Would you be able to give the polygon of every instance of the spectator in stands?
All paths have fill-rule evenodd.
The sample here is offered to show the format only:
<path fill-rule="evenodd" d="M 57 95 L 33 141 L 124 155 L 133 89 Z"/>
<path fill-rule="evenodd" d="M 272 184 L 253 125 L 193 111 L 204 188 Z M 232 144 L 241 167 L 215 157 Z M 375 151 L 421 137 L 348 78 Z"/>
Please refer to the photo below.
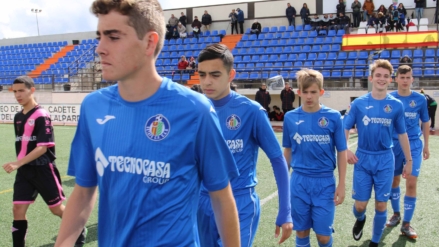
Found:
<path fill-rule="evenodd" d="M 368 21 L 366 29 L 369 30 L 367 29 L 372 27 L 375 28 L 378 22 L 378 17 L 377 19 L 376 13 L 372 13 L 371 16 Z M 376 32 L 378 30 L 375 30 L 375 34 Z M 369 31 L 368 32 L 369 34 Z"/>
<path fill-rule="evenodd" d="M 235 9 L 232 9 L 232 11 L 229 15 L 229 16 L 231 23 L 231 34 L 233 34 L 235 29 L 236 34 L 238 34 L 238 29 L 237 25 L 238 17 L 237 12 L 236 14 Z"/>
<path fill-rule="evenodd" d="M 387 10 L 383 4 L 381 4 L 377 11 L 377 13 L 382 12 L 384 16 L 387 14 Z"/>
<path fill-rule="evenodd" d="M 176 27 L 173 27 L 172 30 L 172 38 L 174 39 L 178 39 L 179 37 L 179 33 Z"/>
<path fill-rule="evenodd" d="M 394 29 L 398 20 L 399 13 L 398 11 L 394 9 L 393 5 L 390 5 L 388 9 L 387 16 L 386 14 L 387 23 L 386 28 L 387 32 L 392 31 L 394 31 Z"/>
<path fill-rule="evenodd" d="M 284 113 L 279 110 L 281 109 L 277 106 L 273 106 L 273 110 L 269 115 L 270 121 L 284 121 Z"/>
<path fill-rule="evenodd" d="M 203 94 L 203 91 L 200 85 L 198 84 L 194 85 L 191 87 L 191 90 L 198 92 L 202 94 Z"/>
<path fill-rule="evenodd" d="M 339 16 L 339 13 L 343 13 L 344 16 L 345 14 L 345 12 L 346 6 L 343 0 L 339 0 L 339 4 L 336 5 L 337 12 L 337 16 Z"/>
<path fill-rule="evenodd" d="M 179 21 L 186 29 L 187 21 L 187 16 L 183 13 L 185 12 L 181 12 L 181 15 L 179 19 Z"/>
<path fill-rule="evenodd" d="M 255 101 L 256 101 L 267 111 L 267 115 L 269 112 L 269 106 L 271 102 L 271 97 L 269 93 L 266 89 L 266 84 L 264 83 L 263 82 L 259 90 L 259 92 L 258 90 L 255 97 Z"/>
<path fill-rule="evenodd" d="M 187 69 L 188 65 L 189 67 L 189 62 L 187 60 L 185 56 L 181 56 L 181 58 L 178 63 L 178 68 L 179 70 L 183 70 Z"/>
<path fill-rule="evenodd" d="M 254 22 L 251 27 L 251 31 L 250 29 L 251 34 L 256 34 L 257 36 L 258 37 L 262 29 L 261 24 L 256 20 L 254 20 Z"/>
<path fill-rule="evenodd" d="M 332 14 L 330 14 L 328 18 L 329 20 L 329 24 L 328 29 L 331 30 L 337 30 L 338 26 L 337 27 L 338 22 L 338 18 Z"/>
<path fill-rule="evenodd" d="M 280 97 L 282 104 L 282 109 L 285 114 L 289 111 L 294 109 L 293 104 L 293 103 L 295 100 L 295 94 L 291 87 L 289 83 L 285 83 L 285 87 L 281 92 Z M 274 106 L 273 107 L 274 109 Z"/>
<path fill-rule="evenodd" d="M 240 33 L 243 34 L 244 34 L 244 26 L 243 28 L 244 20 L 244 12 L 239 8 L 237 8 L 238 18 L 238 22 L 240 30 Z"/>
<path fill-rule="evenodd" d="M 202 20 L 201 22 L 202 24 L 205 28 L 205 30 L 210 30 L 210 26 L 212 22 L 212 19 L 210 13 L 209 15 L 207 10 L 205 10 L 203 16 L 202 15 Z"/>
<path fill-rule="evenodd" d="M 317 14 L 315 14 L 313 18 L 311 20 L 311 30 L 314 31 L 314 30 L 318 32 L 319 32 L 321 23 L 321 20 Z"/>
<path fill-rule="evenodd" d="M 200 33 L 201 27 L 202 25 L 200 21 L 199 21 L 197 16 L 195 16 L 191 26 L 192 26 L 194 36 L 197 38 L 198 38 Z"/>
<path fill-rule="evenodd" d="M 179 21 L 177 28 L 179 35 L 180 38 L 186 38 L 187 36 L 186 27 L 180 22 Z"/>
<path fill-rule="evenodd" d="M 172 38 L 173 28 L 170 24 L 167 24 L 166 26 L 166 30 L 165 39 L 170 40 Z"/>
<path fill-rule="evenodd" d="M 354 0 L 354 1 L 351 5 L 352 12 L 353 16 L 353 27 L 359 27 L 361 20 L 361 4 L 358 0 Z"/>
<path fill-rule="evenodd" d="M 364 4 L 363 2 L 363 8 L 362 6 L 363 12 L 363 20 L 368 22 L 371 16 L 374 11 L 375 7 L 373 1 L 371 0 L 365 0 Z"/>
<path fill-rule="evenodd" d="M 420 93 L 425 95 L 427 102 L 428 112 L 430 119 L 430 131 L 435 131 L 435 113 L 437 109 L 437 104 L 436 100 L 427 94 L 425 94 L 423 89 L 421 89 Z"/>
<path fill-rule="evenodd" d="M 404 27 L 406 23 L 405 22 L 405 17 L 407 16 L 407 12 L 403 4 L 404 3 L 400 3 L 398 6 L 399 18 L 398 22 L 399 28 L 398 26 L 399 30 L 403 31 Z"/>
<path fill-rule="evenodd" d="M 286 14 L 286 16 L 289 22 L 289 26 L 295 26 L 296 9 L 292 6 L 289 4 L 291 3 L 287 3 Z"/>
<path fill-rule="evenodd" d="M 343 13 L 339 13 L 338 22 L 337 30 L 344 30 L 348 27 L 350 23 L 350 19 L 349 17 L 344 15 Z M 347 34 L 347 31 L 346 32 Z"/>
<path fill-rule="evenodd" d="M 420 19 L 421 18 L 423 17 L 423 11 L 425 3 L 425 0 L 414 0 L 415 4 L 415 9 L 416 17 L 418 20 L 418 24 Z"/>
<path fill-rule="evenodd" d="M 405 55 L 404 57 L 400 58 L 399 65 L 399 66 L 403 65 L 407 65 L 411 67 L 412 67 L 413 60 L 412 62 L 412 60 L 409 56 Z"/>
<path fill-rule="evenodd" d="M 178 23 L 179 23 L 179 19 L 174 16 L 174 14 L 172 14 L 168 21 L 169 24 L 173 27 L 177 27 Z"/>
<path fill-rule="evenodd" d="M 302 9 L 300 10 L 300 14 L 302 21 L 302 25 L 305 26 L 305 20 L 309 18 L 310 16 L 310 12 L 308 7 L 306 3 L 304 3 Z"/>
<path fill-rule="evenodd" d="M 383 33 L 384 29 L 386 26 L 386 18 L 382 12 L 379 12 L 377 16 L 376 27 L 377 33 Z"/>
<path fill-rule="evenodd" d="M 192 55 L 189 62 L 189 67 L 194 70 L 196 70 L 197 66 L 197 64 L 195 59 Z"/>
<path fill-rule="evenodd" d="M 323 17 L 320 22 L 320 26 L 318 35 L 327 35 L 327 30 L 329 29 L 330 25 L 330 21 L 331 21 L 326 13 L 325 15 L 324 13 Z M 325 31 L 326 33 L 324 34 L 320 34 L 321 31 Z"/>

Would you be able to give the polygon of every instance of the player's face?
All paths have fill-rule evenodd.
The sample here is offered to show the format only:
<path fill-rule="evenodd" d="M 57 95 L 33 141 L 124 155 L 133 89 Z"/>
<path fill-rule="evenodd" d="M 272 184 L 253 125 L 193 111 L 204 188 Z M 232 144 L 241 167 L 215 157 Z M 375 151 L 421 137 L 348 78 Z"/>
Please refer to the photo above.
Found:
<path fill-rule="evenodd" d="M 395 79 L 395 80 L 398 85 L 398 89 L 407 90 L 409 90 L 413 82 L 412 72 L 411 71 L 405 74 L 398 74 L 398 75 Z"/>
<path fill-rule="evenodd" d="M 209 98 L 214 100 L 218 100 L 223 98 L 227 96 L 230 92 L 230 82 L 234 79 L 236 71 L 232 68 L 228 73 L 221 59 L 215 59 L 213 60 L 208 60 L 198 63 L 198 70 L 200 78 L 200 84 L 203 91 L 205 95 Z"/>
<path fill-rule="evenodd" d="M 23 106 L 28 104 L 32 99 L 33 91 L 34 93 L 35 89 L 34 87 L 30 88 L 30 89 L 26 87 L 24 83 L 18 83 L 12 85 L 12 89 L 14 93 L 14 95 L 18 103 Z"/>
<path fill-rule="evenodd" d="M 324 90 L 322 89 L 320 90 L 317 84 L 313 83 L 308 88 L 304 89 L 300 89 L 298 90 L 298 94 L 301 98 L 303 103 L 302 104 L 302 109 L 305 111 L 310 112 L 314 112 L 320 109 L 320 105 L 319 98 L 322 94 L 323 96 Z"/>
<path fill-rule="evenodd" d="M 389 70 L 384 68 L 379 67 L 375 69 L 375 70 L 372 77 L 369 78 L 369 79 L 372 83 L 374 89 L 380 91 L 386 91 L 388 86 L 392 80 Z"/>
<path fill-rule="evenodd" d="M 128 25 L 128 17 L 121 14 L 115 11 L 112 11 L 105 15 L 98 15 L 98 25 L 97 36 L 100 41 L 96 51 L 99 55 L 101 60 L 102 73 L 104 80 L 121 81 L 134 77 L 139 71 L 145 70 L 148 56 L 153 56 L 155 47 L 157 46 L 158 37 L 154 40 L 152 32 L 148 32 L 142 40 L 138 39 L 135 29 Z"/>

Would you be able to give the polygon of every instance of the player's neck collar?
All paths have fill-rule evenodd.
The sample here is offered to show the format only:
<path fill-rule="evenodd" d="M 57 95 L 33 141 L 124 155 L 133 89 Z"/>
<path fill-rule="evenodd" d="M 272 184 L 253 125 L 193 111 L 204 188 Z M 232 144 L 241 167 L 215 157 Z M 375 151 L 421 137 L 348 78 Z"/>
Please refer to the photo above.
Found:
<path fill-rule="evenodd" d="M 221 107 L 227 104 L 231 99 L 234 93 L 235 92 L 231 91 L 230 92 L 228 95 L 221 99 L 217 100 L 215 100 L 211 99 L 212 102 L 215 107 Z"/>

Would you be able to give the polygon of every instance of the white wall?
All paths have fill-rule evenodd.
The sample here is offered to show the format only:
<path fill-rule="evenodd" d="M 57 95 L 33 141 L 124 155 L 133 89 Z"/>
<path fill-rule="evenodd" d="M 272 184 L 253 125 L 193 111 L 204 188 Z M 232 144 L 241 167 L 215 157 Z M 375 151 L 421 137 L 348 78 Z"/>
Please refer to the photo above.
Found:
<path fill-rule="evenodd" d="M 410 9 L 415 8 L 415 5 L 414 0 L 381 0 L 379 1 L 374 1 L 375 9 L 375 10 L 378 9 L 381 4 L 383 4 L 386 8 L 386 9 L 395 1 L 399 3 L 403 3 L 406 9 Z M 336 5 L 337 5 L 339 1 L 337 0 L 324 0 L 323 3 L 323 13 L 336 13 Z M 345 0 L 346 8 L 346 12 L 352 12 L 351 5 L 354 1 L 355 0 Z M 426 0 L 427 4 L 427 7 L 434 7 L 436 6 L 436 2 L 432 0 Z M 363 6 L 363 4 L 365 0 L 359 0 L 359 1 Z M 411 10 L 410 12 L 407 14 L 411 14 Z"/>
<path fill-rule="evenodd" d="M 216 6 L 211 6 L 205 7 L 193 8 L 193 17 L 197 16 L 200 21 L 201 21 L 205 10 L 209 11 L 208 12 L 211 16 L 213 21 L 225 20 L 229 20 L 228 16 L 231 12 L 233 8 L 234 9 L 240 8 L 244 13 L 244 18 L 247 18 L 247 14 L 248 10 L 247 5 L 246 3 L 237 3 L 239 4 L 235 4 Z"/>
<path fill-rule="evenodd" d="M 287 7 L 287 3 L 289 3 L 296 9 L 297 15 L 301 16 L 300 15 L 300 11 L 303 6 L 303 3 L 306 2 L 310 11 L 310 13 L 316 13 L 316 1 L 295 1 L 286 0 L 282 1 L 278 1 L 260 2 L 256 2 L 255 5 L 255 17 L 257 18 L 275 16 L 285 16 L 285 12 Z M 327 1 L 329 0 L 323 0 L 325 1 L 323 2 Z"/>

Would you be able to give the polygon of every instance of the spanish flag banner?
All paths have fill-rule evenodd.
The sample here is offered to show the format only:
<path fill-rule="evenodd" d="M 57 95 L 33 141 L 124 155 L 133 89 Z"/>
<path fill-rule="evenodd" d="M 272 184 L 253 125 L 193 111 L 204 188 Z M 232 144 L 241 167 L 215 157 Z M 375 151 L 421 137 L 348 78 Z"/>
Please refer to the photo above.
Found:
<path fill-rule="evenodd" d="M 342 50 L 354 50 L 373 49 L 396 48 L 402 48 L 424 46 L 438 46 L 438 31 L 424 31 L 422 32 L 405 32 L 369 34 L 358 34 L 344 35 L 342 43 Z"/>

